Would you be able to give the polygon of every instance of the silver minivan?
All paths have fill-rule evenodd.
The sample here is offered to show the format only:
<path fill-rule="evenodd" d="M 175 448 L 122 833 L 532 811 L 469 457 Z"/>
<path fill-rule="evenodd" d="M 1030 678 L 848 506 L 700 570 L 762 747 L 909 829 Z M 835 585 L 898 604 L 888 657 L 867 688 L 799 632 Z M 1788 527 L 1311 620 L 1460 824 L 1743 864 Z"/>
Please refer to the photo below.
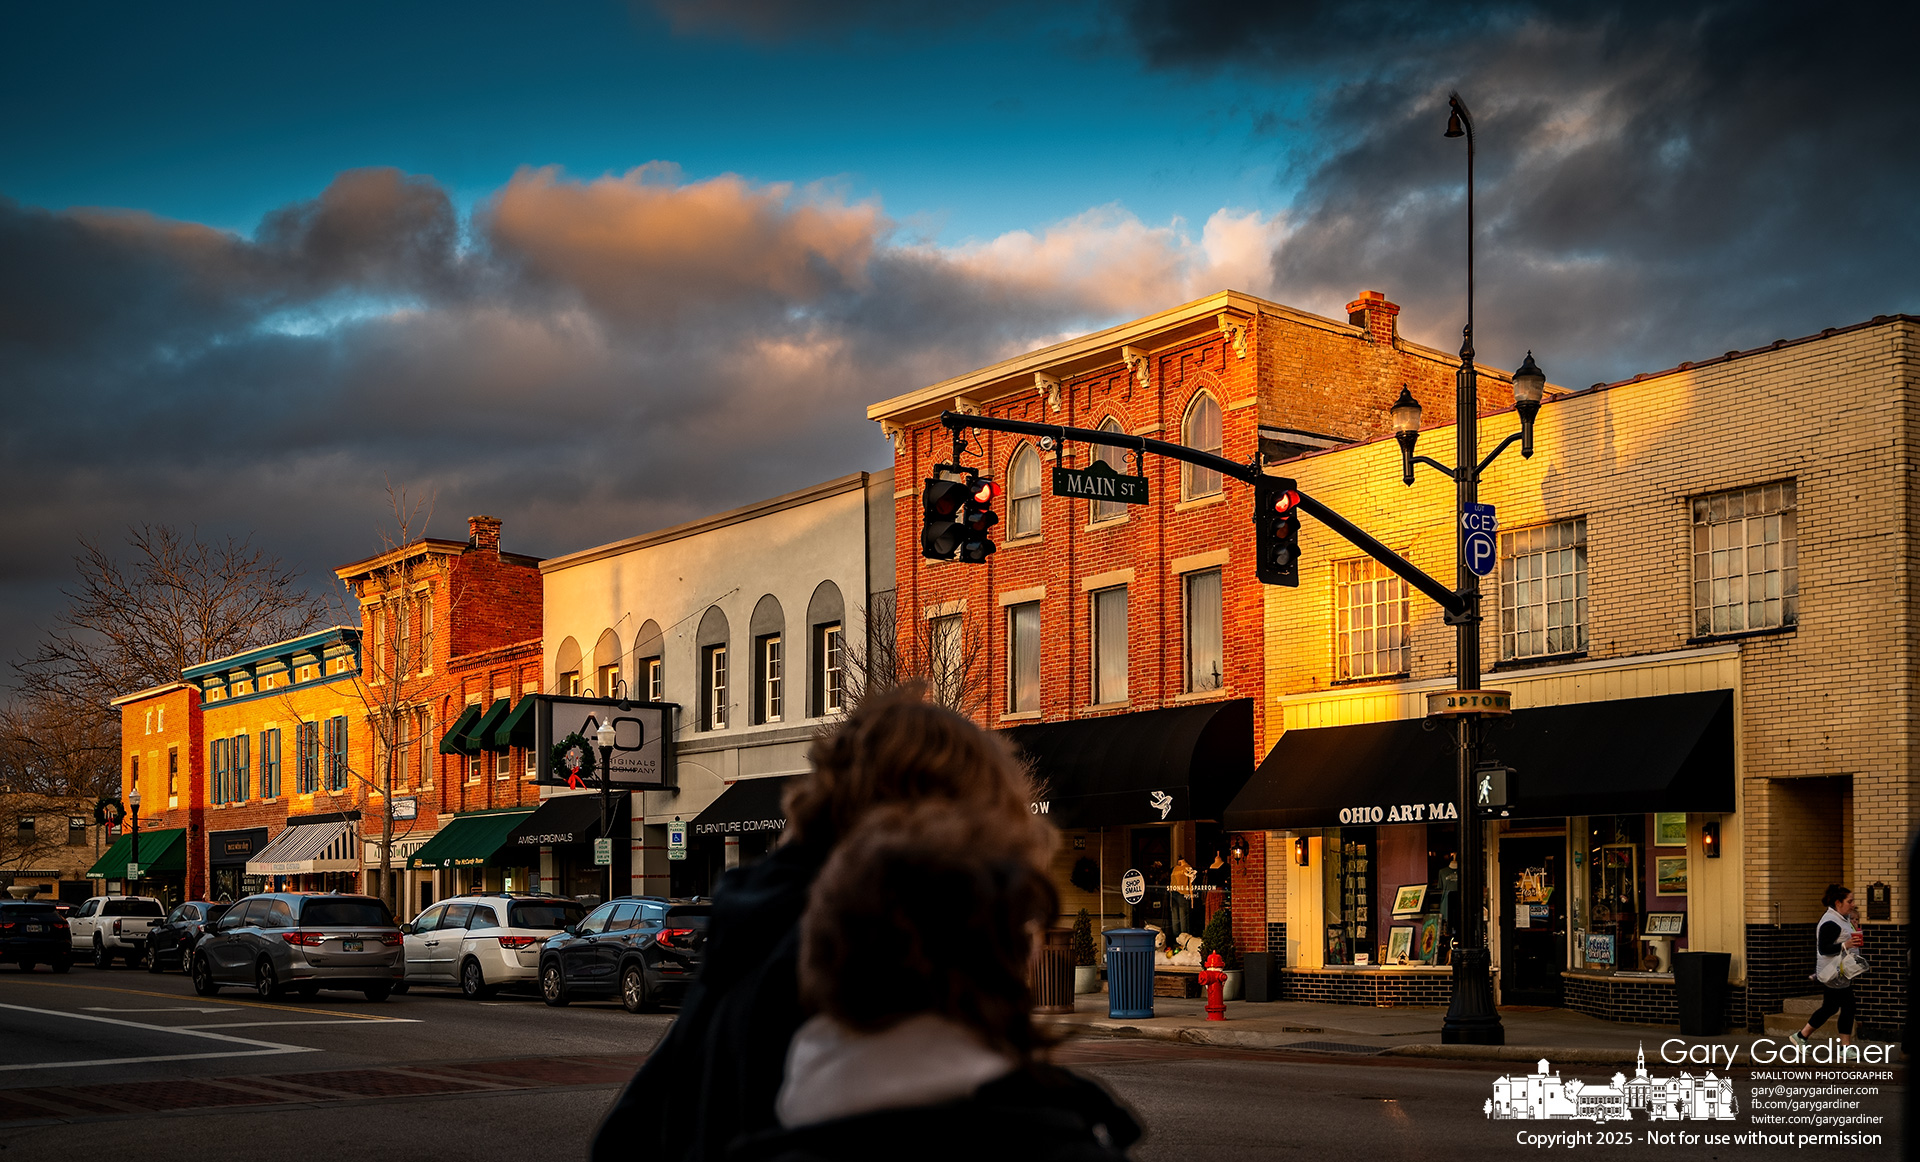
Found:
<path fill-rule="evenodd" d="M 189 968 L 197 994 L 210 997 L 224 986 L 251 986 L 262 999 L 277 999 L 290 989 L 309 999 L 322 988 L 361 991 L 371 1001 L 383 1001 L 404 978 L 403 936 L 384 902 L 372 896 L 332 894 L 273 893 L 247 897 L 234 904 L 195 946 Z"/>

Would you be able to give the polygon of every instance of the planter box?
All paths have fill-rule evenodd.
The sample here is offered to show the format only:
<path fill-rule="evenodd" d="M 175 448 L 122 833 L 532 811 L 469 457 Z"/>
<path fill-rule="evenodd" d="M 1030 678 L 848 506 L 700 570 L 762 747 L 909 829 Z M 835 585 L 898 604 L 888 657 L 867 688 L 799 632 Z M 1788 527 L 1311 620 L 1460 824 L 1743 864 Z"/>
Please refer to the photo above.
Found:
<path fill-rule="evenodd" d="M 1100 987 L 1100 968 L 1096 965 L 1074 966 L 1074 991 L 1077 996 L 1099 992 Z"/>

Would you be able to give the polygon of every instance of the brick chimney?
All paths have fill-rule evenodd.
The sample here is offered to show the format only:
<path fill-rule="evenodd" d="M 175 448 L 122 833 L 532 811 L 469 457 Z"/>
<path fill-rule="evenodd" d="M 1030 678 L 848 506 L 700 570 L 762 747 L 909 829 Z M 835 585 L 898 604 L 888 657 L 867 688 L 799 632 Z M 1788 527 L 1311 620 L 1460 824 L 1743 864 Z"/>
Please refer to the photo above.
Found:
<path fill-rule="evenodd" d="M 1347 304 L 1350 324 L 1362 329 L 1370 342 L 1392 344 L 1397 332 L 1396 317 L 1401 308 L 1388 300 L 1382 293 L 1375 291 L 1361 291 L 1357 299 Z"/>
<path fill-rule="evenodd" d="M 469 518 L 470 538 L 469 543 L 474 548 L 499 553 L 500 532 L 503 522 L 498 518 L 481 515 Z"/>

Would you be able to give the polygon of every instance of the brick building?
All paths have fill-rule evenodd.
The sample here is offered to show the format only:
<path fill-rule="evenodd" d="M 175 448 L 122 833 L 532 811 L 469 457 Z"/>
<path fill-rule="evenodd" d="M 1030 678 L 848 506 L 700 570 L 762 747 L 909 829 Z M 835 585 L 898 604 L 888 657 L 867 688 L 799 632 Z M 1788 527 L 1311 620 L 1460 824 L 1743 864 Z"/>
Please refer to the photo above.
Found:
<path fill-rule="evenodd" d="M 1075 443 L 1045 451 L 1031 438 L 976 431 L 961 460 L 1003 482 L 997 552 L 983 565 L 927 561 L 919 548 L 921 481 L 953 458 L 953 440 L 937 419 L 945 409 L 1181 442 L 1238 461 L 1281 458 L 1378 436 L 1388 429 L 1388 409 L 1404 385 L 1438 422 L 1452 419 L 1456 356 L 1407 341 L 1397 332 L 1398 307 L 1376 292 L 1364 292 L 1335 320 L 1230 291 L 1027 354 L 868 407 L 895 445 L 895 532 L 902 652 L 927 654 L 929 643 L 957 643 L 981 724 L 1010 732 L 1050 785 L 1044 809 L 1068 835 L 1056 871 L 1068 916 L 1085 906 L 1106 926 L 1140 921 L 1196 935 L 1220 893 L 1171 889 L 1223 887 L 1229 851 L 1218 820 L 1269 741 L 1263 589 L 1253 573 L 1249 490 L 1242 484 L 1174 462 Z M 1131 506 L 1052 496 L 1045 480 L 1050 466 L 1088 467 L 1094 459 L 1149 479 L 1150 505 Z M 1121 870 L 1142 868 L 1150 884 L 1142 907 L 1127 908 L 1116 891 Z M 1483 409 L 1511 405 L 1507 376 L 1486 369 Z M 1257 916 L 1236 918 L 1252 940 L 1262 929 Z"/>
<path fill-rule="evenodd" d="M 368 662 L 361 690 L 369 812 L 363 823 L 364 859 L 370 887 L 378 880 L 383 844 L 390 842 L 399 914 L 409 917 L 436 899 L 467 888 L 533 890 L 538 870 L 502 862 L 487 839 L 538 804 L 530 739 L 514 732 L 515 712 L 539 688 L 542 588 L 538 558 L 501 550 L 501 520 L 475 515 L 466 542 L 424 537 L 335 571 L 360 608 Z M 391 838 L 386 831 L 388 802 L 393 804 Z"/>
<path fill-rule="evenodd" d="M 1560 1004 L 1614 1019 L 1658 1023 L 1675 1020 L 1673 954 L 1705 950 L 1729 955 L 1733 1019 L 1757 1031 L 1787 996 L 1812 992 L 1813 933 L 1828 882 L 1856 889 L 1874 971 L 1857 986 L 1867 1027 L 1888 1030 L 1905 1018 L 1907 881 L 1903 853 L 1915 826 L 1915 440 L 1920 437 L 1920 320 L 1895 315 L 1551 399 L 1539 414 L 1534 458 L 1504 457 L 1482 483 L 1481 498 L 1499 508 L 1499 563 L 1483 589 L 1483 687 L 1512 690 L 1515 713 L 1488 729 L 1487 753 L 1516 771 L 1510 815 L 1487 824 L 1486 902 L 1502 1003 Z M 1446 893 L 1456 824 L 1431 822 L 1430 806 L 1452 797 L 1453 760 L 1446 733 L 1420 730 L 1427 692 L 1453 687 L 1454 633 L 1432 604 L 1395 581 L 1370 587 L 1352 571 L 1358 552 L 1310 518 L 1303 529 L 1302 585 L 1264 593 L 1270 753 L 1226 813 L 1251 848 L 1234 888 L 1245 917 L 1264 911 L 1268 931 L 1241 934 L 1242 948 L 1271 948 L 1285 996 L 1377 1004 L 1445 1002 Z M 1452 484 L 1432 474 L 1402 487 L 1399 448 L 1389 439 L 1303 456 L 1268 470 L 1286 475 L 1435 576 L 1451 581 L 1455 548 Z M 1425 433 L 1419 450 L 1451 464 L 1451 427 Z M 1515 426 L 1510 415 L 1483 423 L 1482 453 Z M 1393 639 L 1356 640 L 1362 607 Z"/>
<path fill-rule="evenodd" d="M 140 863 L 147 869 L 141 889 L 173 901 L 204 897 L 208 881 L 205 838 L 204 735 L 199 688 L 187 681 L 173 681 L 114 699 L 110 704 L 121 711 L 123 802 L 130 802 L 135 788 L 139 788 L 143 837 Z M 132 846 L 120 847 L 115 829 L 115 846 L 107 849 L 92 870 L 100 881 L 121 881 Z"/>

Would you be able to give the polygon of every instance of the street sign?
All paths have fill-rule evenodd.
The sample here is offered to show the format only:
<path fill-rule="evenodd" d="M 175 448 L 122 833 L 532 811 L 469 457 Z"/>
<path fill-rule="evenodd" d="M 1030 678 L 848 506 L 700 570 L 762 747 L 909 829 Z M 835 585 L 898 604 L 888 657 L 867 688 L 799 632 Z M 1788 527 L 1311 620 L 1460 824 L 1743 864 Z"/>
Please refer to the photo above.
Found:
<path fill-rule="evenodd" d="M 598 866 L 609 866 L 612 862 L 612 840 L 608 838 L 599 838 L 594 841 L 594 863 Z"/>
<path fill-rule="evenodd" d="M 413 797 L 395 798 L 392 804 L 392 818 L 396 820 L 413 820 L 417 818 L 417 799 Z"/>
<path fill-rule="evenodd" d="M 1085 470 L 1056 466 L 1051 474 L 1053 495 L 1130 504 L 1148 504 L 1148 477 L 1121 475 L 1103 461 L 1096 461 Z"/>
<path fill-rule="evenodd" d="M 1130 905 L 1137 905 L 1144 899 L 1146 886 L 1143 874 L 1138 869 L 1129 869 L 1123 875 L 1121 882 L 1121 893 L 1125 902 Z"/>
<path fill-rule="evenodd" d="M 687 835 L 686 824 L 677 817 L 668 827 L 668 857 L 670 861 L 684 861 L 687 857 Z"/>
<path fill-rule="evenodd" d="M 1497 563 L 1497 548 L 1495 538 L 1498 526 L 1496 512 L 1493 505 L 1475 503 L 1466 505 L 1459 519 L 1464 532 L 1461 547 L 1465 565 L 1475 574 L 1483 577 L 1492 573 Z"/>
<path fill-rule="evenodd" d="M 1447 691 L 1432 691 L 1427 694 L 1429 716 L 1511 715 L 1511 692 L 1503 690 L 1451 690 Z"/>
<path fill-rule="evenodd" d="M 129 862 L 126 866 L 126 878 L 129 880 L 137 880 L 141 878 L 142 870 L 140 864 Z"/>

